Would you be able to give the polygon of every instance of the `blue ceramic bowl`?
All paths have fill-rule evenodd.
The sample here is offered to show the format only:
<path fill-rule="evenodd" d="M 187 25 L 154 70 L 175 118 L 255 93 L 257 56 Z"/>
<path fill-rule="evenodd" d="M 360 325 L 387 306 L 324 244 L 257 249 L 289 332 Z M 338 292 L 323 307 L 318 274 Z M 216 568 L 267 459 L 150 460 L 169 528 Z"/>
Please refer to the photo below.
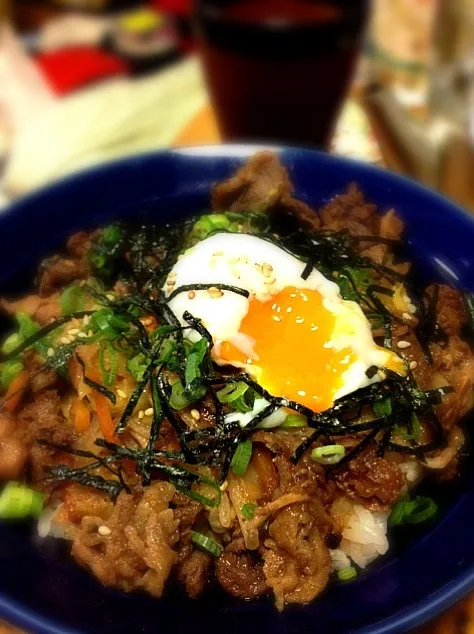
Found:
<path fill-rule="evenodd" d="M 299 632 L 363 633 L 404 632 L 437 614 L 474 588 L 474 476 L 467 465 L 466 475 L 444 495 L 441 520 L 415 537 L 396 541 L 393 551 L 350 584 L 332 586 L 309 607 L 292 607 L 278 615 L 270 600 L 240 603 L 215 590 L 194 602 L 175 592 L 158 601 L 142 595 L 126 595 L 100 586 L 88 573 L 75 566 L 56 540 L 37 540 L 30 527 L 22 525 L 0 525 L 0 617 L 34 632 L 131 634 L 174 631 L 180 634 L 266 632 L 289 634 Z M 128 159 L 76 175 L 20 201 L 0 217 L 0 292 L 26 290 L 39 258 L 58 246 L 61 240 L 79 228 L 96 226 L 122 215 L 152 214 L 158 223 L 209 207 L 209 186 L 229 175 L 254 148 L 237 146 L 155 153 Z M 426 276 L 437 277 L 439 272 L 474 291 L 474 220 L 436 194 L 402 178 L 368 166 L 305 150 L 282 150 L 282 160 L 289 167 L 298 197 L 317 207 L 355 181 L 382 211 L 395 207 L 406 222 L 410 253 Z"/>

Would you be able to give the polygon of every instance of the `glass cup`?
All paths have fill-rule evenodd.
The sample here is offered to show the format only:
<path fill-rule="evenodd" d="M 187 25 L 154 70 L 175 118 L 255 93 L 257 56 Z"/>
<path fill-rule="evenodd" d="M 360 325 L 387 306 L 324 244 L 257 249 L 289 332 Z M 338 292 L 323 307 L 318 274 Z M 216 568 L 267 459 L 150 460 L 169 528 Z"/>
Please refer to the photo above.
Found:
<path fill-rule="evenodd" d="M 196 0 L 196 13 L 201 53 L 206 79 L 223 139 L 231 141 L 247 140 L 328 147 L 340 109 L 348 88 L 358 55 L 369 10 L 369 0 Z"/>

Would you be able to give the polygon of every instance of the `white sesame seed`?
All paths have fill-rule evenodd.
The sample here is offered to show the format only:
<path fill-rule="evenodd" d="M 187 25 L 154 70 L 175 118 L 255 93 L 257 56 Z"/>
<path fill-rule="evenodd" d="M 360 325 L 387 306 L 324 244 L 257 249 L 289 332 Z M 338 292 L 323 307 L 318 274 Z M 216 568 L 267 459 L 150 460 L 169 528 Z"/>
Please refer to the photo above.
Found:
<path fill-rule="evenodd" d="M 145 414 L 143 410 L 140 410 L 138 414 L 138 417 L 140 420 L 144 418 Z"/>
<path fill-rule="evenodd" d="M 219 289 L 216 287 L 211 287 L 208 289 L 208 293 L 212 299 L 214 299 L 219 298 L 223 296 L 223 291 Z"/>
<path fill-rule="evenodd" d="M 269 277 L 264 280 L 264 284 L 267 285 L 271 285 L 275 283 L 276 282 L 276 278 L 274 277 Z"/>
<path fill-rule="evenodd" d="M 93 335 L 94 334 L 92 330 L 89 330 L 87 334 L 88 337 L 92 337 Z"/>
<path fill-rule="evenodd" d="M 69 329 L 67 332 L 68 335 L 76 335 L 81 331 L 77 328 L 71 328 L 73 329 Z"/>
<path fill-rule="evenodd" d="M 402 312 L 402 317 L 406 320 L 411 320 L 412 318 L 412 316 L 408 313 L 404 312 L 403 314 Z"/>
<path fill-rule="evenodd" d="M 69 338 L 64 336 L 60 338 L 60 343 L 66 345 L 70 343 L 70 340 L 68 339 Z"/>
<path fill-rule="evenodd" d="M 272 265 L 266 262 L 263 263 L 263 268 L 269 271 L 269 272 L 273 271 L 273 269 Z"/>
<path fill-rule="evenodd" d="M 415 361 L 411 361 L 409 365 L 410 370 L 411 369 L 415 369 L 418 365 L 419 364 Z"/>
<path fill-rule="evenodd" d="M 220 490 L 223 492 L 227 490 L 228 486 L 228 482 L 226 479 L 221 486 L 220 484 Z"/>
<path fill-rule="evenodd" d="M 200 416 L 200 412 L 196 409 L 192 409 L 190 413 L 192 418 L 196 421 L 200 420 L 201 414 Z"/>
<path fill-rule="evenodd" d="M 281 318 L 277 316 L 273 316 L 273 320 L 279 322 L 281 321 Z"/>
<path fill-rule="evenodd" d="M 305 321 L 304 318 L 300 317 L 297 317 L 296 320 L 295 320 L 297 324 L 303 323 Z"/>
<path fill-rule="evenodd" d="M 81 282 L 79 284 L 80 287 L 84 287 L 86 284 L 86 280 L 81 280 Z"/>
<path fill-rule="evenodd" d="M 302 390 L 300 390 L 299 392 L 298 390 L 298 395 L 303 397 L 306 396 L 306 392 Z"/>
<path fill-rule="evenodd" d="M 90 317 L 89 315 L 85 315 L 83 318 L 83 324 L 87 326 L 90 322 Z"/>
<path fill-rule="evenodd" d="M 146 416 L 152 416 L 154 411 L 153 407 L 149 407 L 151 408 L 147 408 L 144 413 L 145 413 Z"/>
<path fill-rule="evenodd" d="M 262 265 L 258 263 L 254 263 L 254 265 L 255 269 L 259 272 L 262 272 L 263 270 L 263 269 Z"/>
<path fill-rule="evenodd" d="M 188 292 L 188 298 L 192 300 L 193 298 L 194 300 L 195 294 L 196 296 L 195 291 L 192 290 Z"/>
<path fill-rule="evenodd" d="M 67 337 L 69 342 L 71 343 L 75 341 L 75 337 L 72 335 L 68 335 Z"/>
<path fill-rule="evenodd" d="M 50 357 L 54 356 L 55 353 L 53 348 L 51 346 L 47 351 L 47 356 Z"/>
<path fill-rule="evenodd" d="M 384 371 L 380 370 L 379 370 L 377 374 L 381 380 L 385 380 L 387 377 L 386 373 Z"/>
<path fill-rule="evenodd" d="M 76 335 L 80 338 L 86 338 L 87 336 L 87 334 L 85 332 L 81 331 Z"/>
<path fill-rule="evenodd" d="M 402 340 L 397 343 L 398 348 L 403 349 L 409 348 L 411 345 L 411 343 L 407 341 Z"/>
<path fill-rule="evenodd" d="M 171 271 L 168 276 L 169 279 L 173 279 L 177 277 L 177 273 L 173 271 Z"/>
<path fill-rule="evenodd" d="M 106 295 L 106 296 L 109 301 L 113 301 L 115 300 L 115 296 L 113 294 L 109 293 L 107 294 Z"/>
<path fill-rule="evenodd" d="M 124 399 L 128 397 L 127 396 L 126 392 L 120 389 L 117 389 L 117 394 L 120 398 Z"/>
<path fill-rule="evenodd" d="M 416 312 L 416 307 L 415 305 L 410 303 L 408 306 L 409 311 L 413 314 L 414 313 Z"/>
<path fill-rule="evenodd" d="M 107 536 L 111 535 L 111 531 L 112 532 L 110 528 L 104 525 L 102 525 L 98 527 L 98 533 L 102 536 Z"/>

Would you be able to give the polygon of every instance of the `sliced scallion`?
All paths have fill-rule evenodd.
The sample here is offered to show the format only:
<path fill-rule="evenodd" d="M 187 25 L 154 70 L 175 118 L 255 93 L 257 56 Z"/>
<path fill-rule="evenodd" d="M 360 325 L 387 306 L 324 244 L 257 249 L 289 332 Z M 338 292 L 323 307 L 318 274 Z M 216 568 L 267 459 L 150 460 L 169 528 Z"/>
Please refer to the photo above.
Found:
<path fill-rule="evenodd" d="M 203 551 L 216 557 L 218 557 L 222 554 L 223 548 L 220 544 L 210 537 L 194 530 L 191 537 L 191 542 Z"/>
<path fill-rule="evenodd" d="M 72 285 L 65 289 L 61 295 L 60 300 L 61 310 L 63 315 L 68 315 L 74 312 L 84 310 L 84 293 L 82 288 L 76 285 Z"/>
<path fill-rule="evenodd" d="M 18 360 L 13 359 L 6 362 L 1 366 L 0 375 L 0 383 L 1 387 L 5 390 L 9 387 L 13 380 L 23 369 L 23 364 Z"/>
<path fill-rule="evenodd" d="M 236 400 L 240 397 L 249 389 L 248 385 L 241 381 L 236 383 L 228 383 L 225 387 L 215 393 L 220 402 L 225 403 L 231 403 Z"/>
<path fill-rule="evenodd" d="M 241 509 L 241 512 L 244 518 L 248 520 L 252 520 L 254 517 L 255 512 L 257 508 L 257 505 L 249 502 L 244 504 Z"/>
<path fill-rule="evenodd" d="M 5 487 L 0 495 L 0 519 L 22 519 L 28 516 L 37 517 L 39 516 L 43 508 L 44 497 L 43 494 L 21 484 L 10 482 Z"/>
<path fill-rule="evenodd" d="M 282 428 L 302 428 L 307 426 L 307 420 L 304 416 L 291 414 L 286 417 L 284 421 L 281 425 Z"/>
<path fill-rule="evenodd" d="M 311 459 L 315 462 L 325 465 L 330 465 L 337 464 L 345 455 L 346 451 L 344 445 L 328 445 L 316 448 L 312 451 L 311 455 Z"/>
<path fill-rule="evenodd" d="M 338 576 L 339 580 L 345 582 L 350 581 L 355 579 L 358 575 L 357 571 L 355 567 L 349 566 L 351 567 L 348 567 L 338 571 Z"/>
<path fill-rule="evenodd" d="M 373 408 L 375 415 L 379 418 L 383 417 L 388 416 L 392 413 L 392 405 L 391 398 L 387 398 L 382 400 L 377 401 L 373 404 Z"/>
<path fill-rule="evenodd" d="M 19 333 L 13 333 L 9 335 L 2 345 L 1 350 L 4 354 L 8 354 L 16 349 L 22 342 L 22 340 Z"/>
<path fill-rule="evenodd" d="M 233 473 L 240 476 L 244 475 L 246 471 L 252 455 L 252 444 L 251 440 L 246 440 L 245 442 L 239 443 L 236 450 L 231 462 L 230 468 Z"/>
<path fill-rule="evenodd" d="M 180 410 L 184 408 L 191 403 L 187 397 L 181 381 L 178 379 L 173 383 L 169 403 L 173 409 Z"/>
<path fill-rule="evenodd" d="M 417 524 L 432 518 L 437 513 L 437 504 L 429 497 L 418 496 L 414 499 L 410 500 L 409 496 L 403 496 L 394 506 L 389 517 L 389 525 L 394 526 L 404 524 Z"/>

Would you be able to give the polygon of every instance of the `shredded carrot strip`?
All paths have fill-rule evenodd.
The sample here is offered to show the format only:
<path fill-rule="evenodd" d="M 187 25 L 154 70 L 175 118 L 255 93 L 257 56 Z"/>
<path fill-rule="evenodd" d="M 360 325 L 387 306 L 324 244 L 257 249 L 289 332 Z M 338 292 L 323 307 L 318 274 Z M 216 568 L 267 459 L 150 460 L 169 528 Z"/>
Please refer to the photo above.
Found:
<path fill-rule="evenodd" d="M 3 409 L 11 413 L 18 407 L 25 393 L 28 384 L 29 374 L 27 370 L 23 370 L 12 381 L 7 391 L 1 404 L 0 409 Z"/>
<path fill-rule="evenodd" d="M 105 439 L 110 442 L 118 442 L 118 438 L 115 434 L 115 426 L 113 422 L 107 398 L 99 392 L 94 391 L 92 395 L 95 403 L 95 407 L 98 417 L 100 426 Z"/>
<path fill-rule="evenodd" d="M 86 432 L 89 427 L 91 422 L 89 409 L 84 401 L 84 400 L 77 398 L 74 403 L 72 407 L 72 418 L 75 429 L 80 433 Z"/>

